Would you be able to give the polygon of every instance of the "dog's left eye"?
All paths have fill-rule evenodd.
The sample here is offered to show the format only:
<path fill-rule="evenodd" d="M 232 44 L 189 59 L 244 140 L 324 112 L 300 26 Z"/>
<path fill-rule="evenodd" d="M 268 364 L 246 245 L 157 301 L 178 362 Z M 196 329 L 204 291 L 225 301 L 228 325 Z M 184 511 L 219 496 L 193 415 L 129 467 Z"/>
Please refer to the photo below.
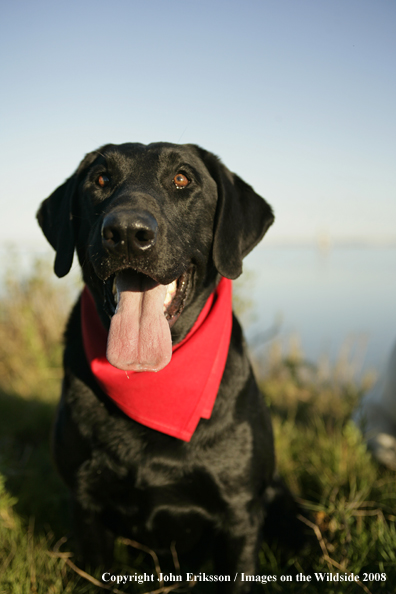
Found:
<path fill-rule="evenodd" d="M 190 181 L 184 174 L 179 173 L 173 178 L 173 182 L 177 189 L 181 189 L 184 188 L 189 185 Z"/>
<path fill-rule="evenodd" d="M 97 178 L 97 182 L 99 186 L 103 188 L 109 184 L 110 182 L 110 178 L 106 175 L 102 174 Z"/>

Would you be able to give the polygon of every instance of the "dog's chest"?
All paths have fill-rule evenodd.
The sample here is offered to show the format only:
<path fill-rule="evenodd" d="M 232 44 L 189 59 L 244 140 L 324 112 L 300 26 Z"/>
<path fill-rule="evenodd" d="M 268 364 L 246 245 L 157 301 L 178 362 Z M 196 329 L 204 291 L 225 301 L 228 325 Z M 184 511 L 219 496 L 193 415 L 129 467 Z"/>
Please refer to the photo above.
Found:
<path fill-rule="evenodd" d="M 180 460 L 150 458 L 144 461 L 141 459 L 127 466 L 108 454 L 96 450 L 91 459 L 85 462 L 79 473 L 79 481 L 78 490 L 90 506 L 98 509 L 105 523 L 116 533 L 134 538 L 152 546 L 156 549 L 169 548 L 171 541 L 176 541 L 184 549 L 189 549 L 199 538 L 205 528 L 213 526 L 223 512 L 225 503 L 225 495 L 216 475 L 200 465 L 190 466 Z"/>

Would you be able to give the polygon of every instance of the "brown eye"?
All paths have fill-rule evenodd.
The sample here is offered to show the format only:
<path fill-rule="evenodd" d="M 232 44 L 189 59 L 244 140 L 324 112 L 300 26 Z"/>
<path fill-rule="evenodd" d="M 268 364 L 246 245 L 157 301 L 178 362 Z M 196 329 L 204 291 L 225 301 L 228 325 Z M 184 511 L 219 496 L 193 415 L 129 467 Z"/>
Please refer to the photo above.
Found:
<path fill-rule="evenodd" d="M 109 177 L 106 175 L 100 175 L 97 180 L 98 185 L 103 188 L 104 187 L 108 185 L 110 181 Z"/>
<path fill-rule="evenodd" d="M 186 187 L 190 182 L 186 176 L 184 174 L 178 173 L 173 179 L 173 183 L 174 183 L 177 189 L 181 189 Z"/>

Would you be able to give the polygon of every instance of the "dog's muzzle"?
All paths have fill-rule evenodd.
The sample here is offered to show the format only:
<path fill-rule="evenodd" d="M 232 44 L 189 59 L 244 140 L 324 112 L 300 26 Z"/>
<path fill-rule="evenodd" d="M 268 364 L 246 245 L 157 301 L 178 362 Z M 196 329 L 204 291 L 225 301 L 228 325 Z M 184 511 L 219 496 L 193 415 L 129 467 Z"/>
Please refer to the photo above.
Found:
<path fill-rule="evenodd" d="M 116 210 L 106 215 L 103 221 L 101 232 L 103 246 L 108 253 L 119 258 L 138 257 L 150 251 L 156 244 L 158 233 L 158 223 L 153 215 L 144 211 L 122 210 Z"/>

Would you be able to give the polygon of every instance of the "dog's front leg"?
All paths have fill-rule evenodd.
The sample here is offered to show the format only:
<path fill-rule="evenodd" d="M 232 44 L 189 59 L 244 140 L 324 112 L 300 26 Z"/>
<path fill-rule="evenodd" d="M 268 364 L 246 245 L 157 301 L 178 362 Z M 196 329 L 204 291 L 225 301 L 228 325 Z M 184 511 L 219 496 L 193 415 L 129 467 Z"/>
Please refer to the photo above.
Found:
<path fill-rule="evenodd" d="M 85 509 L 78 503 L 74 499 L 73 504 L 73 517 L 74 533 L 76 540 L 77 557 L 80 563 L 82 562 L 85 567 L 89 567 L 93 569 L 99 567 L 110 569 L 113 560 L 114 544 L 115 538 L 112 532 L 103 525 L 97 513 Z"/>
<path fill-rule="evenodd" d="M 241 523 L 219 536 L 215 545 L 215 571 L 218 576 L 230 577 L 230 581 L 223 581 L 219 583 L 219 591 L 222 594 L 246 594 L 251 592 L 254 588 L 254 582 L 252 581 L 257 572 L 258 552 L 261 541 L 262 531 L 262 521 L 260 517 L 254 519 L 250 518 L 246 518 L 246 522 Z"/>

